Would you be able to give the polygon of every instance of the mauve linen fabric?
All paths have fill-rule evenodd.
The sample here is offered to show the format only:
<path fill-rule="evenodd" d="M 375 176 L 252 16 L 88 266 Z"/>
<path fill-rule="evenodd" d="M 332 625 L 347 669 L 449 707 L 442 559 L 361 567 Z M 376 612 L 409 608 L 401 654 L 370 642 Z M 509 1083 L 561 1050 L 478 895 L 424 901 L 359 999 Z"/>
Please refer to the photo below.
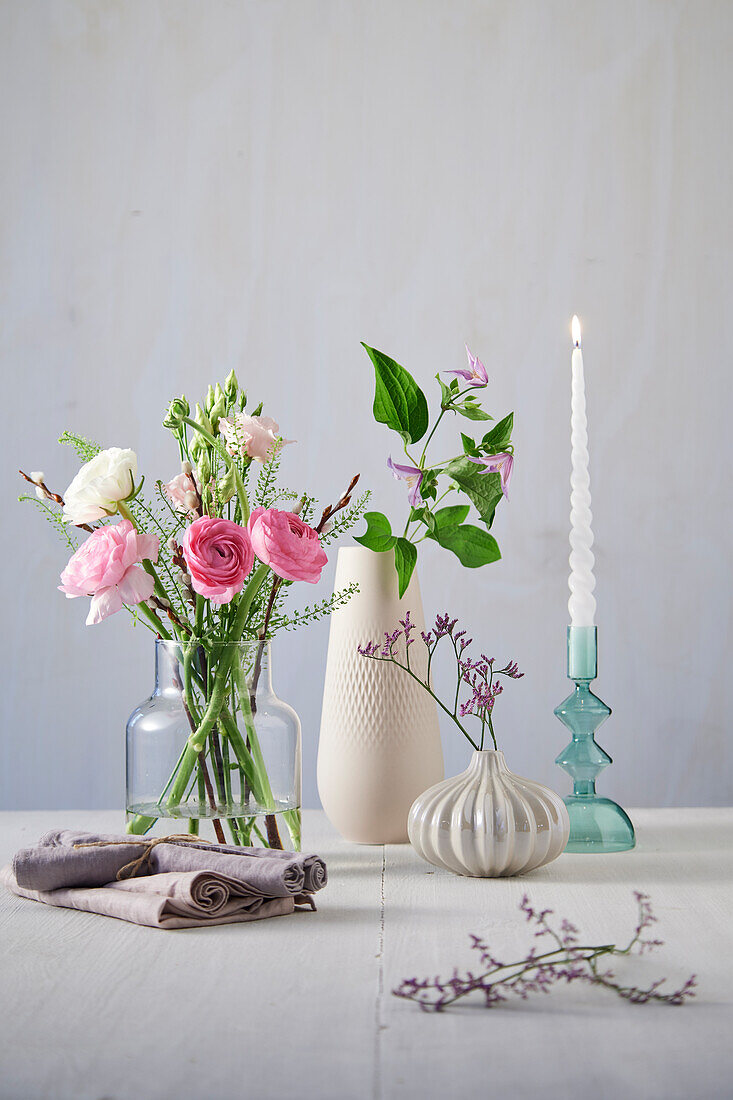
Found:
<path fill-rule="evenodd" d="M 0 868 L 0 883 L 18 896 L 51 905 L 95 913 L 154 928 L 179 929 L 251 921 L 293 913 L 296 901 L 292 896 L 271 898 L 256 897 L 237 880 L 211 871 L 154 874 L 90 888 L 63 888 L 47 891 L 34 890 L 20 887 L 10 866 Z"/>
<path fill-rule="evenodd" d="M 86 910 L 158 928 L 179 928 L 254 920 L 293 912 L 297 904 L 312 904 L 311 894 L 323 887 L 327 880 L 326 866 L 318 856 L 207 843 L 192 837 L 188 842 L 157 842 L 136 877 L 116 881 L 117 872 L 147 851 L 149 845 L 132 837 L 54 829 L 42 837 L 37 846 L 16 852 L 12 865 L 0 870 L 0 882 L 15 894 L 52 905 Z"/>
<path fill-rule="evenodd" d="M 148 874 L 178 871 L 212 870 L 236 879 L 250 888 L 252 892 L 267 897 L 283 897 L 315 892 L 325 886 L 327 879 L 326 865 L 316 856 L 256 848 L 247 848 L 198 842 L 193 839 L 185 844 L 157 843 L 150 853 Z M 51 891 L 61 888 L 101 886 L 115 879 L 121 868 L 145 852 L 146 842 L 135 843 L 133 837 L 86 833 L 69 830 L 54 830 L 44 835 L 36 847 L 20 850 L 13 859 L 13 871 L 19 886 L 32 890 Z M 98 847 L 74 848 L 76 844 L 94 844 L 100 841 L 119 842 Z"/>

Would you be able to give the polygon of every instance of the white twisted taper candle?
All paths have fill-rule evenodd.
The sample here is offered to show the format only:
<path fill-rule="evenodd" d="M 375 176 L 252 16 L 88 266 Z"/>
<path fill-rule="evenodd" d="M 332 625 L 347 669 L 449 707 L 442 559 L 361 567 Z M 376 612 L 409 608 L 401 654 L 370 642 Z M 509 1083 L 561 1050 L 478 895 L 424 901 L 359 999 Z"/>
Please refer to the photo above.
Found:
<path fill-rule="evenodd" d="M 583 357 L 581 347 L 581 332 L 578 317 L 574 316 L 572 322 L 573 351 L 572 356 L 571 425 L 571 525 L 570 540 L 571 550 L 569 560 L 571 571 L 569 579 L 570 596 L 568 604 L 572 626 L 581 627 L 594 625 L 596 604 L 593 594 L 595 579 L 593 574 L 594 556 L 591 550 L 593 542 L 589 465 Z"/>

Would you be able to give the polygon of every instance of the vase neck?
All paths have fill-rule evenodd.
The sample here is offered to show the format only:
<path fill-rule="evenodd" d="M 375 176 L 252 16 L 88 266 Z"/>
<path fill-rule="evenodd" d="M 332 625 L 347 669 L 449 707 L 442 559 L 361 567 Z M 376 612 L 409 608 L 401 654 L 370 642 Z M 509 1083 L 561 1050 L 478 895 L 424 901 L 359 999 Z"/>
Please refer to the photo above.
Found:
<path fill-rule="evenodd" d="M 157 638 L 155 648 L 155 694 L 163 694 L 171 692 L 180 692 L 182 688 L 180 665 L 182 658 L 181 648 L 177 643 Z"/>
<path fill-rule="evenodd" d="M 232 664 L 252 687 L 256 681 L 256 694 L 273 694 L 271 663 L 271 641 L 266 641 L 262 646 L 256 642 L 232 643 L 235 653 Z M 170 692 L 180 692 L 183 687 L 183 676 L 182 672 L 183 654 L 182 645 L 177 642 L 157 639 L 155 651 L 155 694 L 164 694 Z M 200 673 L 203 665 L 196 659 L 195 666 Z"/>
<path fill-rule="evenodd" d="M 246 672 L 257 694 L 273 694 L 271 651 L 271 641 L 266 641 L 263 646 L 257 645 L 253 646 L 250 652 L 243 655 L 243 661 L 246 661 Z"/>
<path fill-rule="evenodd" d="M 469 768 L 469 772 L 484 775 L 508 774 L 509 770 L 506 764 L 504 753 L 500 750 L 495 750 L 482 750 L 474 752 Z"/>

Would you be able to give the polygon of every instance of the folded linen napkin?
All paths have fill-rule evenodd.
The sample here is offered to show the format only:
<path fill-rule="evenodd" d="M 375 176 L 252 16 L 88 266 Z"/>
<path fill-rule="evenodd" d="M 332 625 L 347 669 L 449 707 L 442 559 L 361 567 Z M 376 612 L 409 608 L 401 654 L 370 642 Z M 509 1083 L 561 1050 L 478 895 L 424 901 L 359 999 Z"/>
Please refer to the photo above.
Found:
<path fill-rule="evenodd" d="M 318 856 L 207 843 L 193 836 L 148 839 L 56 829 L 44 835 L 36 847 L 19 850 L 10 866 L 0 870 L 0 882 L 17 895 L 53 905 L 95 912 L 154 927 L 179 928 L 254 920 L 293 912 L 296 905 L 313 905 L 312 894 L 328 882 L 325 864 Z"/>
<path fill-rule="evenodd" d="M 10 865 L 0 868 L 0 882 L 16 895 L 56 906 L 96 913 L 155 928 L 176 929 L 251 921 L 292 913 L 296 904 L 292 896 L 268 898 L 253 895 L 241 881 L 212 871 L 169 872 L 110 882 L 103 886 L 88 888 L 62 888 L 51 890 L 36 890 L 20 887 L 12 869 Z"/>
<path fill-rule="evenodd" d="M 208 870 L 232 877 L 262 897 L 283 897 L 310 894 L 324 887 L 328 879 L 325 863 L 317 856 L 264 849 L 205 843 L 193 837 L 185 842 L 160 840 L 150 851 L 145 870 L 147 874 Z M 13 872 L 20 887 L 41 891 L 52 891 L 60 888 L 101 886 L 113 880 L 124 866 L 146 853 L 150 843 L 142 838 L 137 843 L 134 837 L 87 833 L 70 830 L 55 830 L 43 835 L 37 846 L 19 851 L 13 859 Z"/>

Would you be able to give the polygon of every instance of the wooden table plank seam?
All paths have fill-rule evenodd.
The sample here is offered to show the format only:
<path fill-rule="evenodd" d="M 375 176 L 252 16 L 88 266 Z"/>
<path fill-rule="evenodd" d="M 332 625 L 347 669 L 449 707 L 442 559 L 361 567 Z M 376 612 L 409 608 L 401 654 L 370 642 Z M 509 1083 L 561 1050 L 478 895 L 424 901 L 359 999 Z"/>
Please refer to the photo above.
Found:
<path fill-rule="evenodd" d="M 386 1026 L 383 1021 L 384 1011 L 384 963 L 386 896 L 385 890 L 386 872 L 386 848 L 381 845 L 380 912 L 378 948 L 378 977 L 375 1010 L 374 1058 L 373 1073 L 373 1100 L 382 1100 L 383 1095 L 382 1082 L 382 1036 Z"/>

